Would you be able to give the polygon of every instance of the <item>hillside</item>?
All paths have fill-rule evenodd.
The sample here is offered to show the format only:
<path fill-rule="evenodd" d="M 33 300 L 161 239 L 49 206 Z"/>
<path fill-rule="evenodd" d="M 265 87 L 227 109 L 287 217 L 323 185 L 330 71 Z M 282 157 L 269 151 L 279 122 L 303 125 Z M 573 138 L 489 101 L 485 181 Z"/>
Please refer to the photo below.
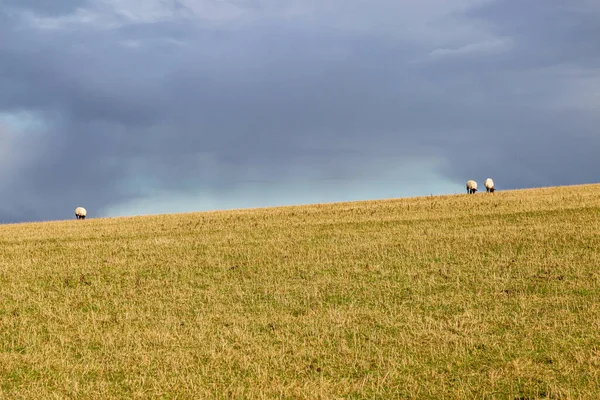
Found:
<path fill-rule="evenodd" d="M 347 398 L 523 398 L 598 398 L 600 394 L 600 185 L 579 186 L 294 207 L 6 225 L 0 227 L 0 398 Z"/>

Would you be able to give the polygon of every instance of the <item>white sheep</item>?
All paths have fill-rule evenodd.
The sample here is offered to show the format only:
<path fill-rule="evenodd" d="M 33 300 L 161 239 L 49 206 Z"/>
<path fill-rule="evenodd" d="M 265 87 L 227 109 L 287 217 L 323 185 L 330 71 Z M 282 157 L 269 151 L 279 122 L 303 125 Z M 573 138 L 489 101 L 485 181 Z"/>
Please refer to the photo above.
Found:
<path fill-rule="evenodd" d="M 495 190 L 494 183 L 492 179 L 491 178 L 487 178 L 484 183 L 484 184 L 486 188 L 486 192 L 488 192 L 493 193 Z"/>
<path fill-rule="evenodd" d="M 472 180 L 468 180 L 466 184 L 467 193 L 472 194 L 474 194 L 477 190 L 477 185 L 476 181 Z"/>
<path fill-rule="evenodd" d="M 87 212 L 85 208 L 81 207 L 77 207 L 75 210 L 75 215 L 77 219 L 85 219 Z"/>

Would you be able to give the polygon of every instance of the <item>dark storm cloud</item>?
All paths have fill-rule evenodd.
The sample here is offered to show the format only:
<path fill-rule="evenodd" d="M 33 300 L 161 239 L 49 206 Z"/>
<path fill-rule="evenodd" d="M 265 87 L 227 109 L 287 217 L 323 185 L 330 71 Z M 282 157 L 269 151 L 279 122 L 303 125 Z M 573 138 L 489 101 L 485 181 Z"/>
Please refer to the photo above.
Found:
<path fill-rule="evenodd" d="M 594 38 L 600 34 L 600 8 L 591 2 L 577 1 L 571 2 L 532 0 L 521 2 L 503 0 L 488 3 L 469 12 L 469 16 L 488 23 L 499 36 L 510 38 L 513 44 L 511 51 L 483 61 L 464 60 L 442 64 L 437 72 L 443 76 L 444 70 L 452 80 L 462 81 L 468 74 L 470 84 L 463 80 L 462 96 L 477 92 L 485 94 L 478 107 L 466 107 L 464 116 L 473 131 L 468 140 L 476 150 L 476 166 L 507 182 L 509 187 L 522 187 L 597 182 L 599 178 L 595 172 L 600 166 L 593 154 L 600 145 L 600 139 L 594 128 L 600 121 L 593 109 L 599 105 L 600 77 L 599 65 L 600 52 Z M 460 175 L 468 172 L 467 163 L 451 162 Z"/>
<path fill-rule="evenodd" d="M 470 16 L 489 23 L 498 34 L 507 35 L 515 39 L 515 43 L 519 52 L 519 57 L 514 60 L 516 66 L 523 67 L 531 67 L 552 65 L 571 62 L 598 67 L 600 63 L 600 56 L 595 38 L 600 35 L 600 11 L 597 4 L 580 0 L 566 2 L 559 0 L 529 0 L 521 2 L 515 2 L 508 0 L 499 0 L 473 9 L 469 12 Z"/>
<path fill-rule="evenodd" d="M 593 150 L 600 147 L 594 128 L 600 122 L 593 109 L 577 96 L 592 99 L 599 88 L 598 73 L 588 69 L 597 64 L 599 52 L 592 44 L 599 25 L 582 3 L 573 2 L 568 10 L 558 3 L 496 1 L 468 11 L 463 18 L 492 27 L 493 37 L 440 45 L 405 36 L 401 28 L 385 34 L 329 28 L 319 18 L 291 20 L 265 19 L 237 26 L 205 24 L 190 19 L 171 18 L 116 25 L 109 28 L 77 25 L 62 29 L 40 29 L 15 16 L 1 26 L 0 59 L 0 113 L 30 112 L 41 121 L 36 158 L 19 167 L 1 186 L 13 195 L 0 204 L 1 221 L 67 218 L 78 203 L 99 212 L 158 189 L 190 194 L 199 190 L 222 193 L 244 181 L 279 181 L 283 192 L 298 178 L 318 180 L 340 177 L 358 182 L 380 176 L 383 164 L 409 175 L 420 174 L 403 163 L 420 158 L 441 160 L 440 179 L 460 183 L 472 177 L 481 180 L 490 175 L 503 188 L 591 182 L 598 179 L 592 171 L 600 169 Z M 26 3 L 37 13 L 69 15 L 69 8 L 51 11 Z M 14 151 L 28 152 L 18 140 Z M 71 3 L 71 11 L 81 4 Z"/>

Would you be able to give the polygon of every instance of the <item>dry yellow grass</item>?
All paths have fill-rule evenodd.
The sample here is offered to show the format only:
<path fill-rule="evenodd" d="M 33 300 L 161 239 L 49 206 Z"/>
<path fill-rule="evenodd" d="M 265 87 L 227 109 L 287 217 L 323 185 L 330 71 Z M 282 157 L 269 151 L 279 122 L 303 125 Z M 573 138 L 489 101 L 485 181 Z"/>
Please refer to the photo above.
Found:
<path fill-rule="evenodd" d="M 307 398 L 413 398 L 417 399 L 513 398 L 600 398 L 600 184 L 568 187 L 281 208 L 123 218 L 78 220 L 0 226 L 0 398 Z"/>

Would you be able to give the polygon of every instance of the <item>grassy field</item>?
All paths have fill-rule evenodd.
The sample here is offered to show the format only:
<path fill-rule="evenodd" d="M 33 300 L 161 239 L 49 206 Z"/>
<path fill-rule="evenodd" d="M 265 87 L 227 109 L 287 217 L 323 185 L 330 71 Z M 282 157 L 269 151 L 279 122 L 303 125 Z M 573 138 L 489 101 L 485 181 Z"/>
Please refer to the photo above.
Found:
<path fill-rule="evenodd" d="M 0 226 L 0 398 L 79 398 L 297 398 L 301 399 L 372 398 L 458 399 L 471 398 L 526 399 L 600 398 L 600 185 L 579 186 L 308 206 L 122 218 L 77 220 Z"/>

